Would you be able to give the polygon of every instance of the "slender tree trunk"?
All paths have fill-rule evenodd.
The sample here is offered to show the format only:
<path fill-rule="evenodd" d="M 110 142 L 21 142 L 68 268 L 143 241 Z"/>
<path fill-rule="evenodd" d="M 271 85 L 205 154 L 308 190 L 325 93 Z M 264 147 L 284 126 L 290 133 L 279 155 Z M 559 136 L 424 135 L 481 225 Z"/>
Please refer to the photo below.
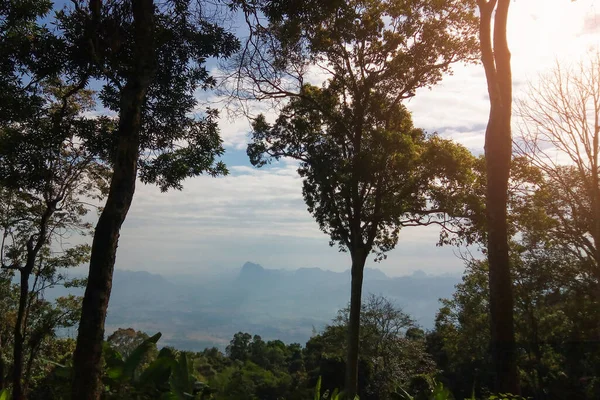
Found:
<path fill-rule="evenodd" d="M 19 268 L 20 278 L 20 284 L 19 305 L 14 330 L 13 365 L 12 384 L 13 382 L 12 395 L 12 400 L 24 400 L 26 394 L 24 389 L 22 377 L 23 373 L 23 357 L 25 337 L 27 329 L 27 321 L 26 314 L 28 311 L 29 289 L 29 279 L 34 269 L 36 260 L 39 252 L 47 239 L 48 225 L 58 203 L 62 199 L 58 198 L 47 203 L 46 208 L 40 219 L 39 226 L 39 232 L 28 240 L 27 245 L 27 253 L 25 266 Z"/>
<path fill-rule="evenodd" d="M 27 364 L 25 367 L 23 383 L 23 391 L 28 394 L 29 387 L 31 380 L 31 375 L 33 367 L 33 363 L 37 356 L 42 342 L 44 338 L 44 336 L 35 343 L 30 346 L 29 355 L 28 354 Z"/>
<path fill-rule="evenodd" d="M 596 306 L 598 310 L 596 331 L 592 338 L 597 345 L 600 344 L 600 185 L 598 173 L 599 173 L 599 144 L 600 128 L 598 118 L 599 109 L 595 108 L 595 124 L 593 140 L 592 168 L 591 181 L 591 203 L 594 220 L 593 235 L 595 252 L 594 257 L 594 273 L 596 280 L 595 294 Z"/>
<path fill-rule="evenodd" d="M 506 194 L 507 186 L 504 182 L 508 179 L 507 174 L 494 170 L 503 162 L 495 151 L 491 150 L 495 148 L 495 140 L 486 141 L 486 154 L 488 175 L 487 204 L 489 276 L 492 343 L 493 354 L 496 373 L 496 390 L 515 394 L 519 392 L 518 378 L 516 362 L 516 350 L 514 330 L 513 303 L 513 294 L 509 263 L 506 212 Z"/>
<path fill-rule="evenodd" d="M 23 360 L 25 334 L 24 319 L 29 291 L 29 274 L 24 270 L 20 270 L 20 284 L 19 305 L 17 313 L 17 317 L 14 329 L 13 365 L 12 388 L 12 396 L 13 400 L 23 400 L 25 397 L 22 384 Z"/>
<path fill-rule="evenodd" d="M 592 166 L 592 203 L 594 219 L 594 233 L 593 235 L 595 251 L 595 264 L 596 286 L 595 290 L 596 300 L 596 307 L 600 312 L 600 182 L 599 175 L 600 130 L 600 104 L 594 99 L 594 128 L 593 143 Z M 597 325 L 594 339 L 596 346 L 600 345 L 600 313 L 597 317 Z"/>
<path fill-rule="evenodd" d="M 100 384 L 102 347 L 105 320 L 112 286 L 112 280 L 120 229 L 125 219 L 134 195 L 137 172 L 142 114 L 142 109 L 147 90 L 155 71 L 155 64 L 153 42 L 153 23 L 154 5 L 152 0 L 132 0 L 132 6 L 135 34 L 134 67 L 121 93 L 117 148 L 113 174 L 108 197 L 95 229 L 90 260 L 88 281 L 82 304 L 82 312 L 74 357 L 74 376 L 71 396 L 73 400 L 96 400 L 100 398 L 102 388 Z"/>
<path fill-rule="evenodd" d="M 507 216 L 508 184 L 512 151 L 511 123 L 512 105 L 512 84 L 510 54 L 507 41 L 506 28 L 510 0 L 478 0 L 480 11 L 480 36 L 482 59 L 485 69 L 490 101 L 490 113 L 485 136 L 485 153 L 487 177 L 486 206 L 488 237 L 487 247 L 489 267 L 490 309 L 493 359 L 495 368 L 497 391 L 519 394 L 519 388 L 514 327 L 512 282 L 510 273 Z M 497 2 L 498 6 L 495 13 L 492 49 L 491 18 Z"/>
<path fill-rule="evenodd" d="M 595 290 L 597 306 L 597 310 L 600 312 L 600 265 L 596 265 L 596 286 Z M 600 345 L 600 315 L 599 315 L 597 319 L 597 326 L 596 339 L 595 339 Z"/>
<path fill-rule="evenodd" d="M 348 346 L 345 385 L 346 399 L 353 399 L 358 390 L 358 370 L 359 348 L 360 320 L 362 291 L 363 278 L 367 252 L 362 249 L 357 249 L 352 251 L 351 288 L 350 311 L 348 331 Z"/>
<path fill-rule="evenodd" d="M 4 354 L 2 345 L 3 345 L 2 335 L 0 333 L 0 390 L 3 390 L 5 386 L 5 369 L 6 367 L 4 361 Z"/>
<path fill-rule="evenodd" d="M 5 373 L 6 366 L 4 362 L 4 354 L 0 351 L 0 390 L 3 390 L 5 387 Z M 1 351 L 2 346 L 2 342 L 0 339 L 0 349 Z"/>

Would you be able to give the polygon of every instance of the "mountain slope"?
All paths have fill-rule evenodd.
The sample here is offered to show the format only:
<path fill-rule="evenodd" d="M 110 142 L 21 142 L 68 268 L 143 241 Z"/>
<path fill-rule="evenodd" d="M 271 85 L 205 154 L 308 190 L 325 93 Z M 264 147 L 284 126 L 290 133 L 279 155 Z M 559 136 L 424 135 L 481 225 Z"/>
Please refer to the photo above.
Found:
<path fill-rule="evenodd" d="M 115 272 L 113 288 L 107 320 L 107 334 L 119 327 L 132 327 L 152 334 L 159 331 L 163 333 L 162 344 L 190 350 L 200 350 L 207 346 L 225 347 L 235 332 L 242 331 L 260 335 L 266 339 L 280 339 L 286 342 L 306 343 L 314 328 L 321 329 L 335 317 L 337 310 L 346 306 L 350 291 L 350 273 L 329 271 L 318 268 L 304 268 L 293 271 L 262 268 L 259 264 L 247 262 L 235 276 L 225 275 L 220 279 L 204 281 L 200 278 L 174 279 L 151 273 L 119 270 Z M 363 294 L 371 293 L 388 297 L 410 314 L 425 328 L 432 328 L 435 314 L 439 307 L 438 298 L 451 296 L 455 285 L 461 280 L 457 277 L 429 276 L 422 274 L 391 279 L 378 269 L 366 269 Z M 64 289 L 55 289 L 50 295 L 64 294 Z"/>

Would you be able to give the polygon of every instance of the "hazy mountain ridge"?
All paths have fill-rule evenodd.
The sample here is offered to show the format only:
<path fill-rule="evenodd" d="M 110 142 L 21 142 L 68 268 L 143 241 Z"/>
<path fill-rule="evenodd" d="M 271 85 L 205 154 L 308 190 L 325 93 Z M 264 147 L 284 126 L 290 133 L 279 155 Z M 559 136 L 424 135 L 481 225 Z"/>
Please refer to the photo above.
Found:
<path fill-rule="evenodd" d="M 302 268 L 297 270 L 267 269 L 258 264 L 248 262 L 234 275 L 224 274 L 223 278 L 205 281 L 200 277 L 183 279 L 138 271 L 116 270 L 107 321 L 107 333 L 119 327 L 132 327 L 151 334 L 159 331 L 163 333 L 162 344 L 196 351 L 212 345 L 224 348 L 235 332 L 242 331 L 260 335 L 266 339 L 280 339 L 286 342 L 306 343 L 314 329 L 321 330 L 349 300 L 350 288 L 350 271 L 338 272 L 316 268 Z M 363 293 L 381 294 L 393 300 L 407 311 L 425 328 L 432 328 L 435 314 L 439 307 L 438 298 L 450 297 L 461 278 L 453 276 L 430 276 L 418 272 L 411 276 L 391 278 L 378 269 L 366 268 Z M 54 297 L 65 293 L 65 288 L 55 288 L 49 295 Z"/>

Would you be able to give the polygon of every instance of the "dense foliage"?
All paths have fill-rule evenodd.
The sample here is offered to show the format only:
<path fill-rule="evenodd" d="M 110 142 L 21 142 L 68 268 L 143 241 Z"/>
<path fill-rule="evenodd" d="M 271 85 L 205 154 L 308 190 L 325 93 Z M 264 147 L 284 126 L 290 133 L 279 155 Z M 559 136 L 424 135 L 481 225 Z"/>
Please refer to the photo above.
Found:
<path fill-rule="evenodd" d="M 181 398 L 189 398 L 183 393 L 194 394 L 201 398 L 251 400 L 310 399 L 319 379 L 324 383 L 318 388 L 321 393 L 332 392 L 343 385 L 348 308 L 343 310 L 321 333 L 317 333 L 303 346 L 297 343 L 286 344 L 278 340 L 265 341 L 260 336 L 242 332 L 235 334 L 224 352 L 216 348 L 208 348 L 201 352 L 188 352 L 166 347 L 158 351 L 156 345 L 161 335 L 150 336 L 132 329 L 117 329 L 106 341 L 103 348 L 103 381 L 105 388 L 104 399 L 154 399 L 168 394 Z M 361 376 L 359 389 L 363 398 L 390 399 L 400 386 L 409 386 L 413 379 L 436 372 L 433 360 L 425 351 L 425 335 L 404 312 L 386 298 L 371 295 L 363 306 L 364 315 L 361 342 L 366 351 L 361 355 Z M 38 360 L 44 369 L 36 374 L 36 381 L 29 398 L 34 399 L 66 399 L 72 364 L 65 350 L 73 351 L 73 340 L 54 339 L 55 353 L 44 353 L 58 361 Z"/>

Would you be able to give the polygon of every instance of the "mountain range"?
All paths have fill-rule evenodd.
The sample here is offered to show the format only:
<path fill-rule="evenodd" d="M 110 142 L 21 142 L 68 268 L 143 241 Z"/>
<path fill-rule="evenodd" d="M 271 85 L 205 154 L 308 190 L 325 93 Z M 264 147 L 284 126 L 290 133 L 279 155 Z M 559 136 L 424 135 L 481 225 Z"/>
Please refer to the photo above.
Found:
<path fill-rule="evenodd" d="M 258 264 L 247 262 L 235 273 L 205 279 L 200 276 L 165 276 L 146 272 L 119 270 L 115 271 L 106 327 L 107 334 L 120 327 L 141 330 L 149 334 L 162 332 L 161 344 L 197 351 L 212 345 L 224 349 L 235 332 L 242 331 L 260 335 L 265 339 L 279 339 L 287 343 L 296 342 L 304 344 L 315 331 L 322 330 L 336 315 L 337 311 L 348 304 L 350 292 L 350 272 L 337 272 L 316 268 L 302 268 L 294 271 L 264 268 Z M 461 277 L 453 276 L 431 276 L 419 271 L 410 276 L 391 278 L 379 270 L 366 268 L 362 294 L 373 294 L 386 296 L 410 315 L 425 329 L 432 328 L 440 299 L 450 297 Z M 47 295 L 53 297 L 65 294 L 65 288 L 54 288 Z"/>

